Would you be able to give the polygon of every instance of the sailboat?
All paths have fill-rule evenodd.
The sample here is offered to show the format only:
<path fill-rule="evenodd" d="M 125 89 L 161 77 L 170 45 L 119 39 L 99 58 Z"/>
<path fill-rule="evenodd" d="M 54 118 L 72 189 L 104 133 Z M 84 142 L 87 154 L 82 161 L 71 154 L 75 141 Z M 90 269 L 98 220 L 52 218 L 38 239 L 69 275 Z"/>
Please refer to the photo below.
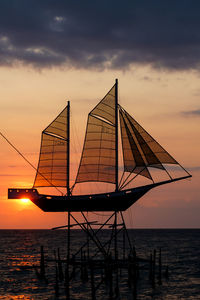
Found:
<path fill-rule="evenodd" d="M 146 193 L 155 187 L 192 177 L 158 142 L 118 103 L 118 81 L 117 78 L 114 85 L 105 96 L 89 113 L 84 143 L 82 153 L 74 185 L 70 186 L 70 102 L 68 101 L 67 105 L 61 113 L 42 132 L 40 155 L 34 183 L 32 188 L 22 189 L 8 188 L 8 199 L 15 199 L 28 198 L 41 209 L 46 212 L 62 212 L 66 211 L 70 212 L 111 211 L 125 211 Z M 74 195 L 73 190 L 76 185 L 88 182 L 99 182 L 110 183 L 114 188 L 109 192 L 81 195 Z M 38 190 L 41 187 L 65 187 L 67 192 L 62 195 L 54 195 L 40 194 Z M 184 172 L 185 175 L 173 178 L 165 165 L 179 166 Z M 155 182 L 151 174 L 152 169 L 161 170 L 167 174 L 168 179 Z M 142 177 L 148 179 L 151 183 L 140 186 L 126 188 L 138 177 Z M 122 146 L 123 166 L 123 174 L 119 179 L 119 147 Z"/>

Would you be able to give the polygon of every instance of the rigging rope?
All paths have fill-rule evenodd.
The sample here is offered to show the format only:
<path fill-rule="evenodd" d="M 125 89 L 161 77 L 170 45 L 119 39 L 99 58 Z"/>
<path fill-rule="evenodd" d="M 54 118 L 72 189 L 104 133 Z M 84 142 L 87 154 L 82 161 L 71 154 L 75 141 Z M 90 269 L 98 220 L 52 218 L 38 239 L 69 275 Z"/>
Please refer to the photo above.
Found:
<path fill-rule="evenodd" d="M 44 175 L 39 172 L 38 171 L 36 167 L 20 152 L 5 136 L 6 135 L 1 134 L 3 133 L 1 131 L 0 134 L 11 147 L 26 161 L 33 169 L 37 172 L 46 180 L 58 191 L 62 194 L 63 194 L 61 190 L 60 190 L 55 186 L 46 178 L 45 177 Z"/>

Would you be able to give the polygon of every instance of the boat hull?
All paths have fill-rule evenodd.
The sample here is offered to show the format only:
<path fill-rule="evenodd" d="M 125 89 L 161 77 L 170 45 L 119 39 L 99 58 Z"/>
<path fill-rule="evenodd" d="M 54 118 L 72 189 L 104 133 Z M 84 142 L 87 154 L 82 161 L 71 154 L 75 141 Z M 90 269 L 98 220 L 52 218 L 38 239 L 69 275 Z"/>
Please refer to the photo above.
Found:
<path fill-rule="evenodd" d="M 175 179 L 152 184 L 143 186 L 121 191 L 108 193 L 97 194 L 91 195 L 69 196 L 58 196 L 39 194 L 37 189 L 8 189 L 8 199 L 18 199 L 27 198 L 29 199 L 42 210 L 45 212 L 74 212 L 107 211 L 124 211 L 127 209 L 151 189 L 157 186 L 188 178 L 192 176 L 187 176 Z"/>
<path fill-rule="evenodd" d="M 81 211 L 85 212 L 94 211 L 124 211 L 127 209 L 146 193 L 149 190 L 145 190 L 135 191 L 131 191 L 128 193 L 116 193 L 104 194 L 82 197 L 73 196 L 69 197 L 63 197 L 63 199 L 46 199 L 45 196 L 38 199 L 30 200 L 35 204 L 41 209 L 46 212 L 62 212 L 66 211 L 77 212 Z"/>
<path fill-rule="evenodd" d="M 68 197 L 66 196 L 55 196 L 45 195 L 39 194 L 36 189 L 8 189 L 8 199 L 18 199 L 27 198 L 29 199 L 42 210 L 46 212 L 63 212 L 67 211 L 76 212 L 84 211 L 82 212 L 97 211 L 124 211 L 127 209 L 147 192 L 151 187 L 144 187 L 142 188 L 137 188 L 119 192 L 106 193 L 102 194 L 89 195 L 79 196 L 72 196 Z"/>

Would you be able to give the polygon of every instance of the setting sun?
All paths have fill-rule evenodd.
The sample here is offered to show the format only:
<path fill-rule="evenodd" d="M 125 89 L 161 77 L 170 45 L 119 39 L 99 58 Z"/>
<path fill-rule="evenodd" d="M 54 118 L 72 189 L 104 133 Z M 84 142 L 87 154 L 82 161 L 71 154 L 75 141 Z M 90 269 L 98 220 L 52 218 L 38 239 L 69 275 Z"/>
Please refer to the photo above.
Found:
<path fill-rule="evenodd" d="M 30 200 L 27 198 L 22 198 L 24 199 L 19 199 L 24 203 L 28 203 Z"/>

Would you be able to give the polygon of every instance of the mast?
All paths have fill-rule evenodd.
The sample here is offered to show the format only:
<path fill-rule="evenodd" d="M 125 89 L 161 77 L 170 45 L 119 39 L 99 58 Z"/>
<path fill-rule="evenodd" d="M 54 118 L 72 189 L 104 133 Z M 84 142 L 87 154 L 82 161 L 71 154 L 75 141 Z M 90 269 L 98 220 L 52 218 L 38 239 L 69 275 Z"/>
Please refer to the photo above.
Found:
<path fill-rule="evenodd" d="M 66 184 L 67 192 L 67 196 L 70 196 L 70 101 L 68 101 L 67 110 L 67 175 Z"/>
<path fill-rule="evenodd" d="M 115 88 L 115 124 L 116 128 L 115 133 L 115 150 L 116 148 L 115 157 L 115 181 L 116 185 L 115 187 L 115 191 L 118 191 L 118 79 L 116 79 Z"/>
<path fill-rule="evenodd" d="M 115 185 L 116 183 L 115 190 L 117 193 L 118 189 L 118 79 L 116 79 L 115 88 L 115 127 L 116 125 L 115 132 L 115 150 L 116 148 L 115 157 Z M 116 263 L 118 260 L 117 241 L 117 212 L 115 209 L 114 229 L 115 233 L 114 238 L 115 259 Z M 118 269 L 116 269 L 116 283 L 118 287 Z"/>
<path fill-rule="evenodd" d="M 68 101 L 67 110 L 67 180 L 66 184 L 67 190 L 67 196 L 70 197 L 70 101 Z M 67 299 L 70 299 L 69 280 L 69 269 L 70 251 L 70 236 L 71 238 L 70 231 L 70 219 L 71 213 L 70 215 L 70 210 L 68 210 L 67 219 L 67 224 L 68 222 L 67 229 L 67 257 L 66 276 L 66 291 Z"/>

